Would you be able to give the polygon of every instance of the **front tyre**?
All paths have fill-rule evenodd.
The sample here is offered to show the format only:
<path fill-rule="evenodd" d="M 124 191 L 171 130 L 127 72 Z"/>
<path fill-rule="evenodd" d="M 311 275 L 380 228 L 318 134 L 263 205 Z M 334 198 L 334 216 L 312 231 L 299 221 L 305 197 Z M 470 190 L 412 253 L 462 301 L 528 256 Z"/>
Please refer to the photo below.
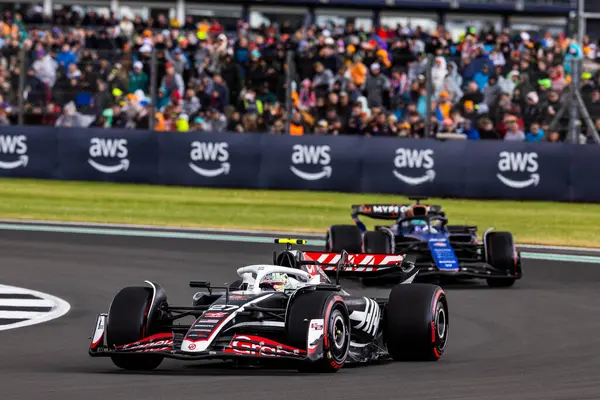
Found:
<path fill-rule="evenodd" d="M 145 287 L 126 287 L 116 295 L 111 305 L 108 316 L 108 322 L 106 330 L 108 348 L 135 342 L 158 331 L 158 321 L 148 321 L 147 317 L 152 298 L 152 290 Z M 162 362 L 164 357 L 158 355 L 142 354 L 129 355 L 115 354 L 110 356 L 112 361 L 117 367 L 127 370 L 148 371 L 157 368 Z"/>
<path fill-rule="evenodd" d="M 489 287 L 493 287 L 500 288 L 513 286 L 517 279 L 509 277 L 517 274 L 517 256 L 515 248 L 514 239 L 511 233 L 507 232 L 490 232 L 486 238 L 486 249 L 487 259 L 490 265 L 499 272 L 507 274 L 506 278 L 500 278 L 496 279 L 492 278 L 486 280 Z"/>
<path fill-rule="evenodd" d="M 442 288 L 436 285 L 416 283 L 410 284 L 400 284 L 392 290 L 386 307 L 384 321 L 384 338 L 390 356 L 397 361 L 436 361 L 442 356 L 447 344 L 449 329 L 449 322 L 448 305 L 445 293 Z"/>
<path fill-rule="evenodd" d="M 349 352 L 350 344 L 350 332 L 349 313 L 341 297 L 330 292 L 324 291 L 315 291 L 300 294 L 295 298 L 290 306 L 287 321 L 287 337 L 290 345 L 300 349 L 307 349 L 309 326 L 311 320 L 323 320 L 323 346 L 321 350 L 323 357 L 315 361 L 303 363 L 298 369 L 302 372 L 321 373 L 334 373 L 343 367 Z"/>

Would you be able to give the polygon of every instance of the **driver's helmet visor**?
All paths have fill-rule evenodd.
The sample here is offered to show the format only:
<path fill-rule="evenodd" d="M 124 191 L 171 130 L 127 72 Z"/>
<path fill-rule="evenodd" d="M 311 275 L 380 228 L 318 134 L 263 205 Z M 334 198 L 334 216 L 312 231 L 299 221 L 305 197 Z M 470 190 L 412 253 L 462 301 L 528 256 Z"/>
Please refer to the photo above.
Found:
<path fill-rule="evenodd" d="M 277 291 L 282 291 L 286 289 L 289 285 L 289 277 L 284 273 L 269 273 L 264 276 L 259 283 L 259 287 L 265 289 L 271 289 Z"/>

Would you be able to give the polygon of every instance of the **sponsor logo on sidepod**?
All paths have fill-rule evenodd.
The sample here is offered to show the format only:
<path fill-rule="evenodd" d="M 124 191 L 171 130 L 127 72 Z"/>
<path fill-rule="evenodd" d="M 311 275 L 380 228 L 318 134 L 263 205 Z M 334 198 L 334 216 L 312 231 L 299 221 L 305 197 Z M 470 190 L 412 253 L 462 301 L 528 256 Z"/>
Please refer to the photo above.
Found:
<path fill-rule="evenodd" d="M 127 171 L 130 165 L 128 158 L 127 139 L 96 138 L 92 138 L 90 142 L 88 163 L 95 169 L 101 172 L 110 174 L 122 171 Z M 109 166 L 96 160 L 100 157 L 112 160 L 117 160 L 116 165 L 113 161 Z"/>
<path fill-rule="evenodd" d="M 193 171 L 199 175 L 210 178 L 228 174 L 231 167 L 229 161 L 228 143 L 224 142 L 207 142 L 193 141 L 191 145 L 190 157 L 191 161 L 188 165 Z M 206 164 L 210 164 L 212 168 L 202 167 L 195 164 L 200 162 Z"/>
<path fill-rule="evenodd" d="M 293 146 L 293 152 L 291 157 L 292 165 L 290 169 L 295 175 L 304 180 L 313 181 L 319 180 L 325 178 L 330 178 L 332 173 L 332 167 L 330 166 L 331 158 L 330 154 L 331 149 L 329 145 L 303 145 L 297 144 Z M 318 166 L 322 166 L 321 170 L 316 172 L 307 172 L 300 169 L 303 166 Z"/>
<path fill-rule="evenodd" d="M 393 172 L 397 179 L 409 185 L 414 186 L 428 182 L 432 182 L 435 178 L 434 163 L 433 154 L 434 156 L 434 151 L 430 149 L 423 149 L 423 150 L 403 148 L 398 148 L 396 151 L 396 156 L 394 160 L 394 164 L 395 168 Z M 420 176 L 411 176 L 415 173 L 411 173 L 410 176 L 400 172 L 397 170 L 408 171 L 419 171 Z"/>
<path fill-rule="evenodd" d="M 496 174 L 497 178 L 505 185 L 512 188 L 519 189 L 525 188 L 531 186 L 537 186 L 540 181 L 540 174 L 537 172 L 539 167 L 538 160 L 538 154 L 534 152 L 517 152 L 501 151 L 499 155 L 498 169 L 500 172 Z M 528 177 L 522 180 L 511 179 L 503 175 L 507 173 L 522 173 L 519 175 L 523 176 L 523 173 L 529 173 Z"/>
<path fill-rule="evenodd" d="M 22 167 L 26 167 L 29 160 L 27 153 L 27 138 L 23 135 L 11 136 L 13 135 L 0 135 L 0 154 L 8 156 L 11 156 L 12 161 L 8 161 L 0 160 L 0 169 L 8 170 Z"/>

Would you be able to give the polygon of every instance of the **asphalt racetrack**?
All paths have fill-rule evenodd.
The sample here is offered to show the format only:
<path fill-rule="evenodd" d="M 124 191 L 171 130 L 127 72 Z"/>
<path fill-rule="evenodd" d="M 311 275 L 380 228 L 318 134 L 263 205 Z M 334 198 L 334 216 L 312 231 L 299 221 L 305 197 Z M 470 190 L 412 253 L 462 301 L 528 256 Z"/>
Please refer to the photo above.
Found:
<path fill-rule="evenodd" d="M 109 359 L 89 358 L 87 351 L 97 312 L 107 311 L 113 296 L 124 286 L 143 284 L 144 279 L 154 280 L 166 288 L 171 304 L 189 305 L 194 291 L 187 286 L 188 280 L 211 280 L 214 284 L 234 281 L 236 268 L 245 264 L 270 262 L 274 245 L 194 240 L 159 239 L 75 234 L 0 231 L 1 283 L 42 291 L 64 299 L 71 304 L 71 311 L 61 318 L 38 325 L 0 332 L 0 398 L 5 399 L 271 399 L 299 400 L 342 399 L 504 399 L 600 399 L 600 364 L 598 354 L 600 347 L 600 266 L 595 264 L 527 260 L 524 265 L 526 276 L 511 289 L 489 289 L 486 285 L 447 288 L 450 310 L 450 337 L 447 351 L 437 363 L 383 363 L 366 367 L 345 368 L 335 375 L 307 375 L 293 371 L 234 369 L 221 362 L 187 363 L 167 359 L 159 369 L 150 373 L 126 373 L 113 366 Z M 384 295 L 384 290 L 350 287 L 350 291 Z"/>

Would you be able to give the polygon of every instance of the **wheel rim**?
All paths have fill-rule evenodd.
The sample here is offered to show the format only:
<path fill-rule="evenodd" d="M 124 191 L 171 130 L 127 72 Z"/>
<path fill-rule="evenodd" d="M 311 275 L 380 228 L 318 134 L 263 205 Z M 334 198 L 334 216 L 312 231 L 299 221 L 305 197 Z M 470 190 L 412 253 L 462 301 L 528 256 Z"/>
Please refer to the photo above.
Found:
<path fill-rule="evenodd" d="M 436 326 L 437 334 L 440 339 L 444 339 L 445 338 L 446 330 L 446 315 L 443 307 L 441 307 L 436 314 L 436 317 L 435 322 Z"/>
<path fill-rule="evenodd" d="M 443 302 L 439 302 L 437 307 L 434 320 L 437 339 L 436 342 L 436 346 L 440 352 L 444 350 L 447 342 L 449 322 L 448 319 L 447 310 Z"/>
<path fill-rule="evenodd" d="M 333 339 L 334 345 L 336 349 L 341 350 L 344 348 L 346 340 L 346 328 L 345 324 L 341 315 L 337 315 L 333 322 Z"/>
<path fill-rule="evenodd" d="M 334 309 L 329 320 L 328 335 L 330 339 L 329 353 L 332 360 L 341 365 L 346 359 L 349 350 L 350 332 L 343 314 L 338 309 Z"/>

